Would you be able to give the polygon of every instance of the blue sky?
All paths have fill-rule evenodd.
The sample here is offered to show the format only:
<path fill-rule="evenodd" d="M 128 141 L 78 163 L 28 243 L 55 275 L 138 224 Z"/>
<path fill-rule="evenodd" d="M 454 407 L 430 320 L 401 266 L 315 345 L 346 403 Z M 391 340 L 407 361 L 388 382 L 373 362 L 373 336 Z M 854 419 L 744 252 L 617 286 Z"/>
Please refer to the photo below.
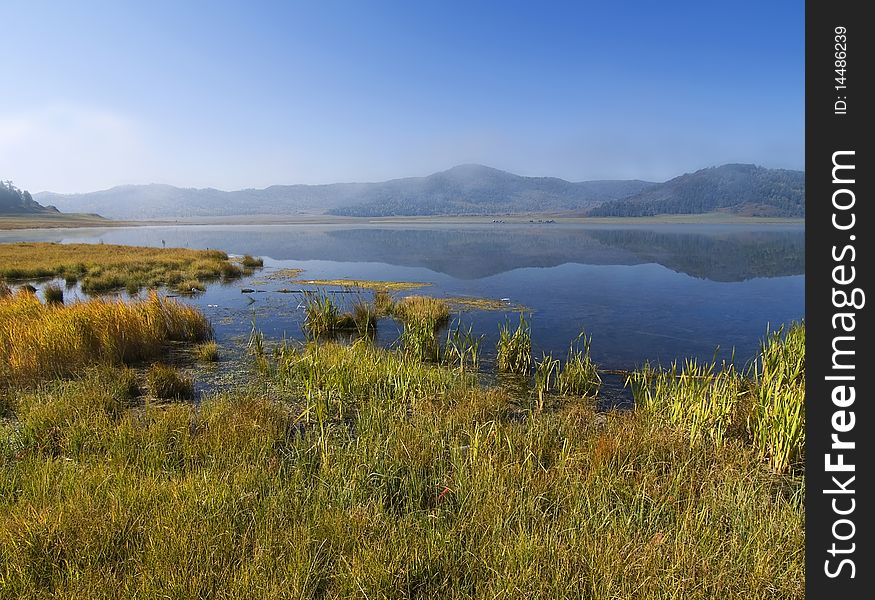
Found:
<path fill-rule="evenodd" d="M 609 178 L 666 179 L 687 171 L 727 162 L 752 162 L 771 167 L 804 168 L 804 2 L 449 2 L 332 2 L 48 2 L 11 0 L 0 5 L 0 70 L 6 84 L 0 98 L 0 177 L 32 191 L 89 191 L 126 183 L 167 183 L 183 186 L 235 189 L 285 183 L 368 181 L 427 174 L 461 163 L 481 163 L 526 175 L 551 175 L 573 180 Z"/>

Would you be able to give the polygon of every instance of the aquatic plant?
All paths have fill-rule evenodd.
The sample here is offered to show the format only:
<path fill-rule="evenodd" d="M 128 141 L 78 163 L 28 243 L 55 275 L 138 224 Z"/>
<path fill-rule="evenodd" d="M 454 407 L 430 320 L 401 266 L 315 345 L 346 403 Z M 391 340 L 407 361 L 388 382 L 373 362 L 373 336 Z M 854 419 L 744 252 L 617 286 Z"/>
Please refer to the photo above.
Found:
<path fill-rule="evenodd" d="M 544 409 L 545 405 L 545 396 L 557 386 L 557 377 L 560 371 L 560 361 L 545 353 L 540 360 L 536 362 L 534 376 L 536 395 L 536 408 L 540 411 Z"/>
<path fill-rule="evenodd" d="M 196 345 L 194 348 L 194 355 L 198 361 L 206 363 L 213 363 L 219 361 L 219 348 L 217 343 L 213 340 Z"/>
<path fill-rule="evenodd" d="M 406 324 L 415 323 L 424 327 L 436 328 L 446 323 L 450 315 L 449 305 L 443 299 L 417 295 L 404 297 L 394 304 L 393 315 Z"/>
<path fill-rule="evenodd" d="M 480 362 L 479 351 L 483 336 L 474 336 L 473 331 L 473 326 L 469 325 L 467 329 L 463 329 L 461 320 L 457 320 L 455 326 L 449 328 L 442 358 L 442 362 L 445 366 L 463 371 L 469 370 L 477 372 Z"/>
<path fill-rule="evenodd" d="M 499 338 L 497 346 L 497 352 L 496 365 L 499 371 L 511 373 L 527 374 L 530 370 L 532 365 L 531 346 L 531 331 L 530 326 L 523 313 L 520 312 L 519 323 L 516 329 L 512 332 L 508 321 L 499 327 Z"/>
<path fill-rule="evenodd" d="M 58 284 L 48 284 L 43 288 L 43 292 L 46 303 L 57 304 L 64 304 L 64 291 Z"/>
<path fill-rule="evenodd" d="M 556 378 L 556 385 L 558 393 L 565 395 L 575 395 L 595 397 L 601 384 L 601 379 L 596 365 L 591 358 L 591 336 L 587 337 L 582 331 L 570 346 L 564 365 L 558 372 Z"/>
<path fill-rule="evenodd" d="M 704 438 L 720 447 L 733 438 L 755 446 L 761 457 L 777 472 L 785 472 L 796 466 L 801 466 L 804 454 L 804 328 L 803 324 L 792 324 L 784 335 L 783 329 L 768 333 L 757 359 L 750 368 L 751 378 L 744 377 L 732 364 L 701 363 L 689 359 L 680 367 L 674 362 L 669 370 L 655 368 L 648 364 L 631 374 L 628 379 L 638 408 L 686 430 L 692 445 Z"/>
<path fill-rule="evenodd" d="M 150 367 L 146 373 L 146 382 L 149 393 L 156 398 L 165 399 L 191 399 L 194 395 L 193 381 L 175 368 L 161 363 L 156 363 Z"/>

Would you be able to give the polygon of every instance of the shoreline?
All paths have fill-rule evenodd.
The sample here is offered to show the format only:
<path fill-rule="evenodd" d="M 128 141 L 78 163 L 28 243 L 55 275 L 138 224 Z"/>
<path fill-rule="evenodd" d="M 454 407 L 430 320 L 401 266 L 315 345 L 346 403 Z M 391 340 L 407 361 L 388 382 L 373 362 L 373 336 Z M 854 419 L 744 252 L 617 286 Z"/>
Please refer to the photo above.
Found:
<path fill-rule="evenodd" d="M 705 224 L 724 225 L 746 224 L 750 225 L 805 224 L 805 218 L 785 217 L 752 217 L 719 213 L 661 215 L 649 217 L 590 217 L 560 216 L 548 214 L 476 216 L 401 216 L 379 217 L 352 217 L 325 215 L 242 215 L 222 217 L 193 217 L 177 219 L 127 220 L 114 220 L 88 215 L 65 215 L 58 217 L 0 215 L 0 231 L 75 228 L 223 225 L 428 225 L 514 225 L 527 224 L 550 225 L 641 225 L 678 224 L 701 225 Z"/>

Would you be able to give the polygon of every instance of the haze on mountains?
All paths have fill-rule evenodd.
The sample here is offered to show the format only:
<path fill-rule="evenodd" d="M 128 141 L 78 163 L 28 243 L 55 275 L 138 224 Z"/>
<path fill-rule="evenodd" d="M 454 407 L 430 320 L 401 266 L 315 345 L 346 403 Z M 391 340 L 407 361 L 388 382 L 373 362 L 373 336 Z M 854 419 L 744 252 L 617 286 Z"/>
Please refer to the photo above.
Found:
<path fill-rule="evenodd" d="M 0 214 L 18 214 L 27 215 L 45 213 L 58 213 L 57 208 L 50 206 L 43 206 L 35 201 L 29 191 L 23 191 L 14 186 L 11 181 L 0 181 Z"/>
<path fill-rule="evenodd" d="M 376 183 L 341 183 L 322 185 L 277 185 L 266 188 L 231 191 L 185 188 L 159 184 L 118 186 L 108 190 L 79 194 L 38 193 L 34 197 L 43 204 L 51 203 L 64 212 L 96 213 L 109 218 L 130 220 L 253 215 L 330 215 L 364 217 L 401 216 L 501 215 L 541 213 L 610 216 L 645 216 L 657 214 L 702 213 L 717 210 L 757 216 L 802 216 L 804 212 L 804 177 L 801 171 L 774 170 L 750 165 L 727 165 L 702 170 L 661 183 L 632 180 L 612 180 L 573 182 L 551 177 L 526 177 L 479 165 L 462 165 L 424 177 L 412 177 Z"/>

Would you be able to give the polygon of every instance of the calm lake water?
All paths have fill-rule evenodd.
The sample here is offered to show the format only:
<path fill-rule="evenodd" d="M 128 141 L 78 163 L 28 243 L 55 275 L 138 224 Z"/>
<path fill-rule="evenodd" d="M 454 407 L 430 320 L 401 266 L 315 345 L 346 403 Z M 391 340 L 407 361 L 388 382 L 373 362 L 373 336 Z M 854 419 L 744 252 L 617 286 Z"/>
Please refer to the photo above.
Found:
<path fill-rule="evenodd" d="M 213 322 L 219 343 L 234 344 L 249 332 L 253 318 L 269 338 L 301 338 L 301 295 L 277 293 L 282 288 L 301 288 L 292 281 L 269 279 L 270 272 L 283 268 L 304 268 L 303 279 L 349 278 L 429 282 L 431 287 L 403 293 L 504 298 L 532 309 L 533 351 L 563 355 L 582 328 L 593 337 L 593 358 L 606 368 L 629 369 L 647 360 L 666 363 L 689 356 L 709 360 L 715 356 L 728 358 L 734 349 L 737 363 L 751 359 L 767 327 L 801 319 L 804 311 L 804 231 L 802 225 L 651 225 L 627 226 L 544 224 L 433 225 L 386 226 L 380 225 L 173 226 L 0 232 L 0 241 L 98 242 L 150 246 L 216 248 L 232 253 L 264 256 L 266 269 L 228 285 L 211 285 L 207 292 L 188 301 L 200 306 Z M 493 350 L 499 325 L 515 313 L 468 311 L 459 316 L 484 338 L 486 354 Z M 397 323 L 380 324 L 379 341 L 390 344 L 401 332 Z M 255 294 L 241 294 L 243 287 L 256 288 Z"/>

